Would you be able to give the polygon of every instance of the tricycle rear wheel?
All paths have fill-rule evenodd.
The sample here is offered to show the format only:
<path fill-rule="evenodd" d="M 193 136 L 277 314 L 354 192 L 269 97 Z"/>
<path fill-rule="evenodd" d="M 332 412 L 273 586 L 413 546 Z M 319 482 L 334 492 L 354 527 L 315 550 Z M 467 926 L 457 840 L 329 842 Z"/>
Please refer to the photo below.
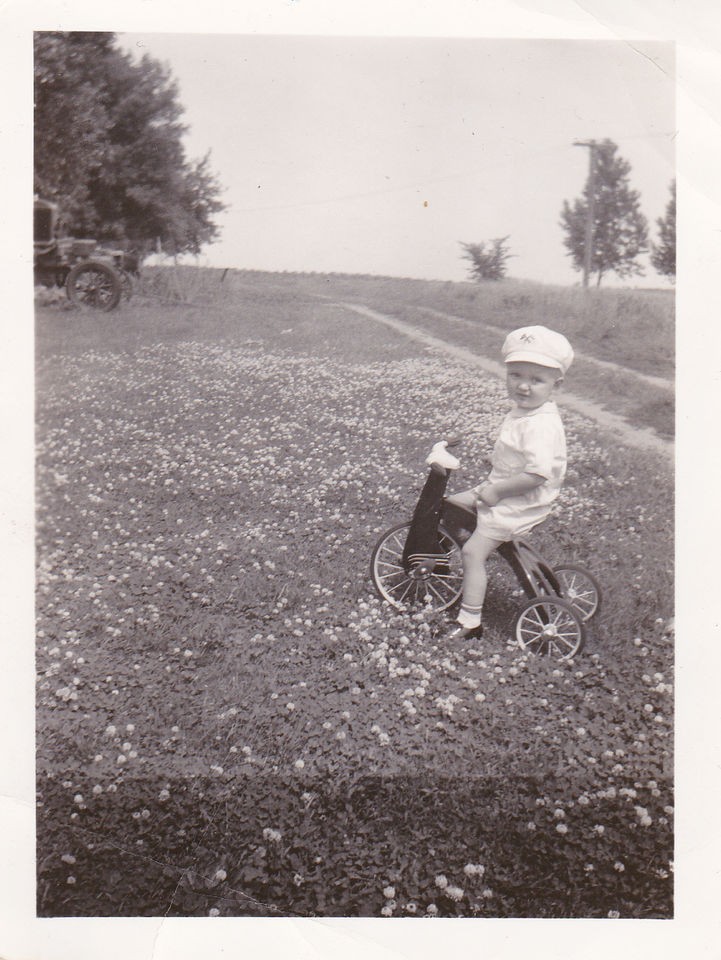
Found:
<path fill-rule="evenodd" d="M 534 599 L 525 604 L 515 619 L 513 635 L 522 648 L 533 655 L 546 656 L 559 660 L 569 660 L 582 650 L 585 640 L 585 628 L 580 615 L 573 605 L 567 601 L 557 597 L 543 596 Z"/>
<path fill-rule="evenodd" d="M 553 568 L 553 573 L 559 585 L 561 597 L 569 602 L 576 610 L 584 623 L 588 621 L 597 614 L 601 604 L 601 589 L 597 580 L 590 572 L 580 565 L 572 563 L 566 563 Z"/>

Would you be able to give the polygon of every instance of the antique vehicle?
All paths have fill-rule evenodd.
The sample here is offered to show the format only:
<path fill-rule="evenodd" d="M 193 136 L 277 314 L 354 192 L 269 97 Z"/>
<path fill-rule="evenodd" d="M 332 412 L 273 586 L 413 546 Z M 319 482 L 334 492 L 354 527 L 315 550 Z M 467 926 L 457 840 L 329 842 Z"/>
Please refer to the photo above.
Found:
<path fill-rule="evenodd" d="M 34 276 L 36 285 L 65 288 L 68 297 L 73 303 L 105 311 L 115 309 L 123 296 L 129 298 L 132 293 L 132 279 L 128 269 L 129 257 L 124 251 L 104 248 L 94 240 L 58 236 L 59 210 L 58 205 L 35 197 L 34 206 Z"/>

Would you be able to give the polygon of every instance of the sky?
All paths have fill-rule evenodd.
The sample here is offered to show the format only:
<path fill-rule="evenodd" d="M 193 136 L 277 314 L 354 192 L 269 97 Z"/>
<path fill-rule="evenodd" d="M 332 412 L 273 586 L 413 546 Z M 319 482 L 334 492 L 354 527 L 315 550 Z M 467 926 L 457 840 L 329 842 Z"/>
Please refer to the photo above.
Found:
<path fill-rule="evenodd" d="M 611 138 L 631 165 L 630 185 L 639 192 L 652 239 L 657 236 L 657 219 L 665 214 L 675 170 L 674 44 L 636 41 L 303 36 L 137 32 L 118 34 L 119 45 L 136 57 L 146 53 L 168 65 L 178 85 L 188 131 L 185 142 L 187 157 L 196 158 L 211 150 L 211 166 L 224 189 L 220 240 L 204 249 L 202 261 L 213 266 L 273 270 L 365 273 L 447 280 L 468 279 L 468 265 L 461 246 L 508 236 L 508 276 L 566 285 L 581 281 L 565 250 L 559 219 L 563 201 L 579 197 L 588 174 L 588 148 L 574 146 L 574 140 Z M 646 275 L 625 282 L 638 286 L 666 286 L 645 257 Z"/>

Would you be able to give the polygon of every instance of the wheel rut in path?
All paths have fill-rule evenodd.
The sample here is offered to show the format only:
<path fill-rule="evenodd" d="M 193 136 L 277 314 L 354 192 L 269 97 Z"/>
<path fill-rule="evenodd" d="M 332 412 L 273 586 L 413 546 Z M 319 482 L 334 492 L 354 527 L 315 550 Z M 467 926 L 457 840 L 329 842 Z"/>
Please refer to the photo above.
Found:
<path fill-rule="evenodd" d="M 596 366 L 616 372 L 632 376 L 639 380 L 647 383 L 651 386 L 672 392 L 675 390 L 675 384 L 673 380 L 643 373 L 610 361 L 600 359 L 574 349 L 575 357 Z M 454 323 L 471 327 L 475 326 L 475 322 L 465 318 L 442 312 L 435 309 L 416 305 L 416 309 L 437 317 Z M 483 328 L 497 332 L 504 338 L 509 331 L 501 327 L 483 321 Z"/>
<path fill-rule="evenodd" d="M 674 455 L 674 443 L 659 437 L 650 429 L 634 427 L 623 418 L 590 401 L 564 391 L 556 398 L 559 404 L 573 410 L 611 432 L 616 440 L 639 449 L 651 449 L 672 459 Z M 333 305 L 377 321 L 415 340 L 500 377 L 505 377 L 503 364 L 471 352 L 468 348 L 456 346 L 423 331 L 406 322 L 380 313 L 362 305 L 344 302 L 338 302 Z"/>

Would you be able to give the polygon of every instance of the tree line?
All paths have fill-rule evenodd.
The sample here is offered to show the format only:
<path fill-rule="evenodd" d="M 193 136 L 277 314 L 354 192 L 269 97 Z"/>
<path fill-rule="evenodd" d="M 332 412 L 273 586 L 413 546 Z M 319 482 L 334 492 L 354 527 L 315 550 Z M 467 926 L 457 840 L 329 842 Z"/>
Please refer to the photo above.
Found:
<path fill-rule="evenodd" d="M 118 47 L 115 33 L 81 32 L 37 32 L 34 36 L 34 190 L 37 196 L 59 204 L 64 232 L 79 237 L 91 237 L 135 250 L 141 258 L 157 246 L 170 254 L 199 253 L 202 246 L 219 236 L 215 217 L 225 207 L 220 198 L 222 190 L 210 166 L 210 154 L 198 159 L 187 159 L 182 141 L 187 128 L 181 121 L 183 109 L 179 102 L 177 86 L 168 68 L 145 54 L 138 63 Z"/>
<path fill-rule="evenodd" d="M 584 145 L 591 146 L 589 173 L 581 196 L 572 202 L 565 200 L 562 205 L 560 224 L 565 234 L 563 242 L 575 270 L 584 272 L 584 282 L 593 274 L 598 287 L 606 274 L 612 272 L 621 277 L 644 273 L 639 257 L 649 251 L 652 265 L 659 274 L 675 280 L 676 268 L 676 186 L 673 180 L 670 186 L 670 196 L 664 215 L 656 221 L 658 232 L 656 242 L 649 242 L 648 223 L 640 208 L 640 194 L 629 185 L 630 163 L 618 155 L 618 147 L 612 140 L 605 140 Z M 464 258 L 470 260 L 470 278 L 477 281 L 496 280 L 504 277 L 509 256 L 508 236 L 483 243 L 462 243 Z"/>

